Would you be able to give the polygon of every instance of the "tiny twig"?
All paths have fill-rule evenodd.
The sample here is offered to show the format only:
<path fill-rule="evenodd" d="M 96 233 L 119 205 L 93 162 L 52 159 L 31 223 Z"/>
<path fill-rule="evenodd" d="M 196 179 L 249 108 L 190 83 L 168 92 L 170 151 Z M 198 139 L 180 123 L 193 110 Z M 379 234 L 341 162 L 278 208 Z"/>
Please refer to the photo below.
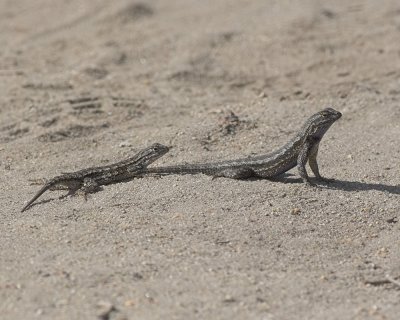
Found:
<path fill-rule="evenodd" d="M 386 279 L 381 279 L 383 280 L 367 280 L 363 283 L 368 284 L 374 286 L 378 286 L 386 284 L 389 284 L 390 282 L 390 281 Z"/>
<path fill-rule="evenodd" d="M 394 279 L 389 275 L 387 273 L 386 278 L 386 280 L 391 283 L 395 285 L 400 288 L 400 281 L 398 281 Z"/>
<path fill-rule="evenodd" d="M 385 275 L 385 279 L 375 280 L 370 280 L 365 281 L 365 284 L 373 285 L 374 286 L 378 286 L 386 284 L 393 284 L 400 288 L 400 281 L 396 280 L 389 275 Z"/>

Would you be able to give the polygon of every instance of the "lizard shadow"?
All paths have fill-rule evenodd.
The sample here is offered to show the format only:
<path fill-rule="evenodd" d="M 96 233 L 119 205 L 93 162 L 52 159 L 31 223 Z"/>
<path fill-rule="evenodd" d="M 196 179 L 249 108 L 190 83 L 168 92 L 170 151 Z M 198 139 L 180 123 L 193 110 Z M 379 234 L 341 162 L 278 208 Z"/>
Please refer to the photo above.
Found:
<path fill-rule="evenodd" d="M 339 190 L 348 192 L 355 191 L 362 191 L 375 190 L 400 195 L 400 186 L 387 185 L 383 184 L 375 183 L 368 183 L 356 181 L 341 180 L 335 179 L 329 183 L 318 183 L 317 186 L 324 189 Z M 274 182 L 281 183 L 285 183 L 302 184 L 303 182 L 301 178 L 295 177 L 295 175 L 290 173 L 286 173 L 279 176 L 272 178 L 267 179 L 261 178 L 249 178 L 242 181 L 268 180 Z M 56 199 L 55 198 L 51 198 L 36 202 L 31 205 L 32 207 L 38 205 L 50 202 Z M 77 196 L 77 194 L 73 195 L 66 194 L 58 197 L 59 201 L 64 198 L 73 196 Z M 311 178 L 312 182 L 316 179 Z"/>
<path fill-rule="evenodd" d="M 30 208 L 35 206 L 38 205 L 43 204 L 56 200 L 56 199 L 61 200 L 65 198 L 78 197 L 82 197 L 86 202 L 88 199 L 86 197 L 98 192 L 104 191 L 104 189 L 101 185 L 97 190 L 91 191 L 90 193 L 86 194 L 86 196 L 82 194 L 76 192 L 71 194 L 69 193 L 64 194 L 57 197 L 53 197 L 48 199 L 44 199 L 33 203 L 29 206 Z M 126 180 L 117 181 L 107 184 L 110 185 L 120 183 L 126 183 L 132 181 L 128 179 Z"/>
<path fill-rule="evenodd" d="M 51 202 L 57 199 L 60 200 L 64 199 L 65 198 L 78 197 L 80 198 L 81 197 L 84 201 L 88 201 L 87 200 L 84 195 L 76 193 L 74 194 L 67 194 L 69 193 L 56 197 L 53 197 L 48 199 L 44 199 L 31 204 L 30 207 L 34 207 L 34 206 L 43 204 Z M 87 196 L 91 194 L 103 191 L 103 188 L 100 189 L 91 193 L 87 195 Z"/>
<path fill-rule="evenodd" d="M 364 191 L 373 190 L 391 193 L 400 195 L 400 186 L 382 184 L 380 183 L 370 183 L 335 179 L 331 182 L 327 183 L 318 183 L 317 185 L 323 188 L 335 190 L 340 190 L 348 192 L 355 191 Z M 303 183 L 301 178 L 293 178 L 294 174 L 283 174 L 283 175 L 269 180 L 276 182 L 289 183 Z M 311 178 L 312 181 L 316 179 Z"/>
<path fill-rule="evenodd" d="M 37 205 L 39 205 L 54 201 L 55 199 L 61 200 L 65 198 L 77 197 L 81 197 L 86 201 L 87 201 L 89 196 L 95 193 L 96 193 L 104 191 L 104 190 L 103 186 L 99 186 L 96 190 L 93 190 L 85 195 L 80 193 L 76 191 L 72 193 L 67 193 L 63 195 L 57 196 L 59 197 L 54 197 L 37 201 L 31 204 L 30 204 L 29 208 L 31 208 Z M 127 183 L 132 181 L 131 177 L 130 179 L 118 180 L 114 181 L 107 184 L 108 185 L 112 185 L 120 183 Z M 137 176 L 140 177 L 141 179 L 141 176 Z"/>

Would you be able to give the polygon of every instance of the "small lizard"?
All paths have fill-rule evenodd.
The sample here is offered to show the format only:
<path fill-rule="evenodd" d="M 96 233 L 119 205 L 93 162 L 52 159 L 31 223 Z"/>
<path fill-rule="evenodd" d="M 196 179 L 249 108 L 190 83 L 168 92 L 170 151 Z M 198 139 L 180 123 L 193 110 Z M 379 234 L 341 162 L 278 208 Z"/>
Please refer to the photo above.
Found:
<path fill-rule="evenodd" d="M 306 122 L 298 133 L 286 144 L 277 150 L 269 154 L 252 157 L 210 163 L 188 164 L 160 167 L 146 168 L 143 173 L 153 175 L 182 174 L 196 174 L 200 173 L 210 175 L 214 177 L 225 177 L 235 179 L 244 179 L 252 177 L 267 178 L 271 178 L 279 175 L 291 169 L 297 165 L 298 171 L 303 181 L 309 185 L 311 185 L 305 166 L 308 160 L 311 169 L 318 181 L 330 181 L 321 176 L 319 170 L 317 162 L 317 157 L 319 144 L 322 138 L 332 124 L 342 116 L 341 113 L 331 108 L 326 108 L 310 117 Z"/>
<path fill-rule="evenodd" d="M 95 192 L 101 190 L 100 186 L 126 181 L 139 176 L 137 173 L 144 169 L 153 162 L 168 152 L 169 148 L 161 144 L 156 143 L 142 150 L 132 157 L 120 162 L 105 166 L 88 168 L 76 172 L 66 173 L 55 177 L 47 182 L 27 204 L 22 208 L 21 212 L 23 212 L 47 190 L 69 190 L 68 196 L 74 194 L 79 190 L 86 196 L 86 194 Z"/>

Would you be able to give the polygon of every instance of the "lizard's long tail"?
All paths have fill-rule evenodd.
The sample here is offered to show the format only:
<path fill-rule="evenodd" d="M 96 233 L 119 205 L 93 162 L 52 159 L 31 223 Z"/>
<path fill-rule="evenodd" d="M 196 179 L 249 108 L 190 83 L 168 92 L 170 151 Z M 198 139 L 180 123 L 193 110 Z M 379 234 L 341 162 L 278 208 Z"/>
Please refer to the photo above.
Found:
<path fill-rule="evenodd" d="M 47 190 L 52 186 L 52 182 L 49 182 L 45 184 L 31 200 L 22 208 L 21 212 L 25 211 L 31 204 L 35 201 Z"/>

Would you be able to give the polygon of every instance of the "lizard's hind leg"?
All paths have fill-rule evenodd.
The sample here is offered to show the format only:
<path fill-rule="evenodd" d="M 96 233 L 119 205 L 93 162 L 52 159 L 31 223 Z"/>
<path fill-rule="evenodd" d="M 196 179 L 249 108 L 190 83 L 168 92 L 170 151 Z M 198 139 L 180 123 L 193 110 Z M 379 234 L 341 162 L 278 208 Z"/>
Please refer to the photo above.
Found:
<path fill-rule="evenodd" d="M 68 193 L 60 197 L 60 199 L 66 197 L 71 197 L 77 195 L 78 191 L 82 188 L 82 184 L 80 181 L 76 181 L 72 180 L 73 181 L 68 181 L 68 183 L 61 184 L 57 186 L 56 187 L 54 190 L 68 190 Z"/>
<path fill-rule="evenodd" d="M 247 179 L 255 176 L 255 173 L 253 169 L 249 168 L 227 168 L 222 171 L 217 175 L 213 177 L 215 178 L 220 177 L 224 177 L 232 179 Z"/>
<path fill-rule="evenodd" d="M 86 202 L 87 198 L 87 195 L 90 193 L 94 193 L 102 190 L 101 186 L 93 179 L 89 178 L 85 178 L 83 182 L 83 186 L 79 189 L 79 195 L 83 195 Z"/>

